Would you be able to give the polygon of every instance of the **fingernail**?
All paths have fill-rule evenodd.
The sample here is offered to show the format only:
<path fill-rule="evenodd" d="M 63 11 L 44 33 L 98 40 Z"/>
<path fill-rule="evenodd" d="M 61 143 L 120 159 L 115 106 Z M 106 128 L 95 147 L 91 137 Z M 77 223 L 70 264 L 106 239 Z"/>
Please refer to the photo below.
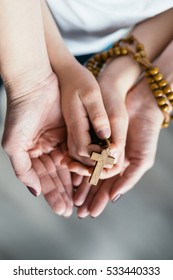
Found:
<path fill-rule="evenodd" d="M 119 198 L 123 195 L 121 194 L 117 194 L 113 200 L 112 201 L 113 203 L 117 201 L 119 199 L 121 199 Z"/>
<path fill-rule="evenodd" d="M 36 197 L 39 195 L 37 194 L 36 190 L 31 187 L 27 186 L 28 190 Z"/>
<path fill-rule="evenodd" d="M 107 127 L 106 129 L 99 130 L 97 133 L 98 137 L 102 139 L 109 138 L 110 136 L 110 131 Z"/>

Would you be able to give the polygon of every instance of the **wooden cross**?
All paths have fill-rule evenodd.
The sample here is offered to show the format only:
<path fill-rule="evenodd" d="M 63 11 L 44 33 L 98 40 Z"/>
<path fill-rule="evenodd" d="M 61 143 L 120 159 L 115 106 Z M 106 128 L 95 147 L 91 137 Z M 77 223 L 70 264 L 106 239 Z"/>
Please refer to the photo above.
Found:
<path fill-rule="evenodd" d="M 93 185 L 97 185 L 101 172 L 104 167 L 105 164 L 113 165 L 114 163 L 115 158 L 110 156 L 110 148 L 107 148 L 102 150 L 101 154 L 99 154 L 95 152 L 92 153 L 91 158 L 93 160 L 97 161 L 95 165 L 94 169 L 90 178 L 89 183 L 91 183 Z"/>

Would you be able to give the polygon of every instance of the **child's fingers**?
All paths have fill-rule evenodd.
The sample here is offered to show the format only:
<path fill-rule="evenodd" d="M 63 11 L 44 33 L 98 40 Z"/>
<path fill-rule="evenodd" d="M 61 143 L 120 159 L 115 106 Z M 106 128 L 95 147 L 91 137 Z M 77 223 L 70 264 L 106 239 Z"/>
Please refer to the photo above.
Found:
<path fill-rule="evenodd" d="M 91 89 L 86 92 L 82 92 L 80 95 L 81 100 L 83 104 L 84 105 L 95 132 L 99 138 L 104 139 L 109 138 L 111 133 L 109 121 L 103 102 L 100 90 L 98 89 Z"/>

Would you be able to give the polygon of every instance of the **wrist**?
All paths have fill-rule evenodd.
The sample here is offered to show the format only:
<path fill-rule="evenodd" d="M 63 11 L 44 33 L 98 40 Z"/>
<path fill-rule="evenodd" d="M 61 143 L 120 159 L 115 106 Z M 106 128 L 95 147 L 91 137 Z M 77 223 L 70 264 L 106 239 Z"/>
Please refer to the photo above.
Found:
<path fill-rule="evenodd" d="M 112 89 L 115 93 L 116 91 L 121 92 L 121 95 L 124 101 L 125 100 L 127 93 L 134 84 L 138 78 L 141 72 L 141 69 L 139 65 L 134 61 L 132 57 L 128 56 L 124 56 L 116 59 L 112 59 L 105 67 L 98 77 L 99 84 L 101 83 L 103 86 L 110 83 L 111 81 L 111 85 L 113 84 L 114 86 Z M 113 80 L 115 82 L 113 83 L 112 82 Z"/>
<path fill-rule="evenodd" d="M 41 88 L 48 83 L 49 83 L 52 78 L 53 74 L 51 67 L 49 66 L 42 68 L 41 67 L 37 68 L 31 68 L 24 71 L 24 72 L 19 74 L 13 75 L 8 74 L 8 76 L 4 76 L 2 72 L 2 76 L 7 95 L 11 98 L 14 99 L 18 98 L 25 95 L 33 93 L 37 90 Z"/>

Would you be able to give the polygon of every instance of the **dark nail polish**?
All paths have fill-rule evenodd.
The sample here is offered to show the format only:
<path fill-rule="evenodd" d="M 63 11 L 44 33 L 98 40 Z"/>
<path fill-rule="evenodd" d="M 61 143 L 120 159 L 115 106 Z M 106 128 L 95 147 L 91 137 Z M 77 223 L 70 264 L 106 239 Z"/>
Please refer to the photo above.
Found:
<path fill-rule="evenodd" d="M 35 191 L 36 190 L 31 187 L 27 186 L 28 190 L 36 197 L 37 196 L 37 192 Z"/>
<path fill-rule="evenodd" d="M 119 198 L 123 195 L 121 194 L 117 194 L 113 200 L 112 201 L 113 203 L 117 201 L 119 199 L 121 199 Z"/>

